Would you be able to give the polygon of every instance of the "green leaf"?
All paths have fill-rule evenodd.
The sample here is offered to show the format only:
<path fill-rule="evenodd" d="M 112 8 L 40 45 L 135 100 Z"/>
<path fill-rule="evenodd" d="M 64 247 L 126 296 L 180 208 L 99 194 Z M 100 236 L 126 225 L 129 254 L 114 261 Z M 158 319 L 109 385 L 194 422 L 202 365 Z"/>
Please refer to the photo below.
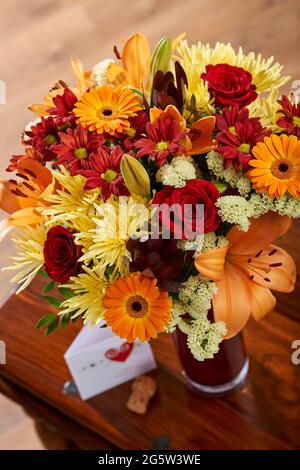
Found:
<path fill-rule="evenodd" d="M 68 299 L 74 296 L 74 294 L 72 290 L 68 288 L 60 286 L 58 286 L 59 293 L 60 292 L 63 296 L 64 298 Z"/>
<path fill-rule="evenodd" d="M 38 322 L 35 327 L 35 328 L 39 329 L 44 327 L 46 326 L 55 320 L 57 316 L 54 314 L 48 314 L 44 316 L 38 321 Z"/>
<path fill-rule="evenodd" d="M 45 336 L 49 336 L 51 334 L 56 330 L 59 324 L 59 319 L 57 318 L 51 323 L 50 323 L 46 331 L 45 332 Z"/>
<path fill-rule="evenodd" d="M 55 307 L 60 308 L 61 304 L 61 301 L 59 299 L 49 296 L 44 296 L 44 297 L 48 302 L 50 304 L 54 306 Z"/>
<path fill-rule="evenodd" d="M 49 292 L 54 288 L 55 284 L 55 282 L 54 281 L 50 281 L 47 285 L 44 290 L 44 293 L 48 293 Z"/>
<path fill-rule="evenodd" d="M 42 269 L 39 271 L 39 274 L 45 278 L 49 278 L 48 274 Z"/>
<path fill-rule="evenodd" d="M 65 313 L 61 318 L 61 328 L 64 330 L 68 324 L 70 320 L 70 315 L 69 313 Z"/>

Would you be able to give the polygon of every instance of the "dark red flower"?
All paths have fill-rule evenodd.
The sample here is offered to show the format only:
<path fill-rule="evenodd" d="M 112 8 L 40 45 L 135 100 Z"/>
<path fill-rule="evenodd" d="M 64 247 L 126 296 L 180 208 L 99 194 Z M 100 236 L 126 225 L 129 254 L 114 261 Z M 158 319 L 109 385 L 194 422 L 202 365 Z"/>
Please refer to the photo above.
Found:
<path fill-rule="evenodd" d="M 88 190 L 97 187 L 101 188 L 101 192 L 104 202 L 110 197 L 111 193 L 118 196 L 126 195 L 130 195 L 124 183 L 120 168 L 121 161 L 123 154 L 123 152 L 120 146 L 116 146 L 113 150 L 101 147 L 98 149 L 98 153 L 91 154 L 89 160 L 90 170 L 82 170 L 78 172 L 87 178 L 85 185 L 85 189 Z"/>
<path fill-rule="evenodd" d="M 25 134 L 28 138 L 25 142 L 26 145 L 32 145 L 35 150 L 42 156 L 43 162 L 56 160 L 56 154 L 52 150 L 52 146 L 58 142 L 59 142 L 58 129 L 52 117 L 51 116 L 46 118 L 42 117 L 40 122 L 35 125 L 36 126 L 31 127 L 30 131 L 26 131 Z"/>
<path fill-rule="evenodd" d="M 45 270 L 49 277 L 55 281 L 61 283 L 67 282 L 71 276 L 75 276 L 80 272 L 81 264 L 78 260 L 81 255 L 81 248 L 75 244 L 73 234 L 62 226 L 58 225 L 51 228 L 48 232 L 44 247 L 44 262 Z"/>
<path fill-rule="evenodd" d="M 168 157 L 187 153 L 187 149 L 181 143 L 182 139 L 186 136 L 186 132 L 181 130 L 177 121 L 169 118 L 168 116 L 157 120 L 155 124 L 148 122 L 146 125 L 146 129 L 147 137 L 139 139 L 135 144 L 135 147 L 139 149 L 137 153 L 138 159 L 144 155 L 147 155 L 155 160 L 158 166 L 162 166 Z"/>
<path fill-rule="evenodd" d="M 53 117 L 55 124 L 59 126 L 68 123 L 75 124 L 75 116 L 73 113 L 74 106 L 78 99 L 74 93 L 68 88 L 64 88 L 63 95 L 58 95 L 53 98 L 54 107 L 48 109 L 48 113 Z"/>
<path fill-rule="evenodd" d="M 183 68 L 177 60 L 175 63 L 175 78 L 173 73 L 169 71 L 165 74 L 161 71 L 157 71 L 153 80 L 153 89 L 152 98 L 154 106 L 164 110 L 168 105 L 174 105 L 177 109 L 181 111 L 183 106 L 184 100 L 184 88 L 188 86 L 187 76 Z"/>
<path fill-rule="evenodd" d="M 180 285 L 175 279 L 180 275 L 183 265 L 184 255 L 177 247 L 175 240 L 153 239 L 149 239 L 143 243 L 137 240 L 130 240 L 128 248 L 132 255 L 133 260 L 130 264 L 130 272 L 139 271 L 145 276 L 157 278 L 159 288 L 166 291 L 177 291 Z"/>
<path fill-rule="evenodd" d="M 215 98 L 215 103 L 217 107 L 221 107 L 237 104 L 241 107 L 248 105 L 257 98 L 256 87 L 252 82 L 252 75 L 247 71 L 242 68 L 224 64 L 210 65 L 212 64 L 206 66 L 206 72 L 201 74 L 201 78 L 208 83 L 208 88 L 211 96 Z"/>
<path fill-rule="evenodd" d="M 67 129 L 65 133 L 59 132 L 60 143 L 52 146 L 51 150 L 58 156 L 56 163 L 64 165 L 70 172 L 72 176 L 76 175 L 81 170 L 85 170 L 90 169 L 89 157 L 91 153 L 96 153 L 99 147 L 103 144 L 104 140 L 103 136 L 87 130 L 80 125 L 74 130 L 71 128 Z"/>
<path fill-rule="evenodd" d="M 9 165 L 6 169 L 6 171 L 10 172 L 18 170 L 17 169 L 17 164 L 21 158 L 30 158 L 38 161 L 42 164 L 42 156 L 36 152 L 34 148 L 30 147 L 29 147 L 25 149 L 25 155 L 13 155 L 10 159 Z"/>
<path fill-rule="evenodd" d="M 159 219 L 166 233 L 169 228 L 171 234 L 177 239 L 190 239 L 194 238 L 196 234 L 208 233 L 216 230 L 220 227 L 221 220 L 218 215 L 215 203 L 220 196 L 219 192 L 215 185 L 208 181 L 195 179 L 187 182 L 185 186 L 181 188 L 176 188 L 167 186 L 156 194 L 151 204 L 160 206 Z M 201 221 L 197 206 L 199 208 L 203 204 L 203 218 Z M 198 227 L 202 221 L 204 227 Z"/>
<path fill-rule="evenodd" d="M 261 126 L 259 118 L 249 118 L 249 110 L 245 108 L 240 111 L 237 105 L 235 105 L 231 108 L 224 108 L 222 114 L 223 115 L 216 115 L 216 123 L 217 127 L 221 132 L 217 133 L 216 138 L 218 144 L 217 151 L 223 155 L 224 159 L 224 168 L 226 169 L 231 164 L 237 172 L 241 169 L 246 172 L 249 168 L 248 163 L 253 156 L 251 152 L 253 147 L 259 142 L 263 141 L 264 138 L 272 133 Z"/>
<path fill-rule="evenodd" d="M 290 100 L 289 100 L 287 96 L 282 96 L 282 99 L 277 101 L 283 108 L 277 112 L 283 115 L 277 121 L 277 125 L 282 128 L 287 130 L 285 131 L 290 135 L 294 135 L 300 138 L 300 102 L 296 104 L 292 104 Z"/>
<path fill-rule="evenodd" d="M 123 140 L 122 144 L 127 152 L 131 151 L 135 146 L 136 141 L 140 139 L 145 132 L 147 122 L 149 121 L 147 113 L 144 111 L 139 111 L 137 115 L 129 119 L 130 123 L 130 128 L 126 132 L 126 133 L 120 137 L 122 138 L 123 136 Z"/>

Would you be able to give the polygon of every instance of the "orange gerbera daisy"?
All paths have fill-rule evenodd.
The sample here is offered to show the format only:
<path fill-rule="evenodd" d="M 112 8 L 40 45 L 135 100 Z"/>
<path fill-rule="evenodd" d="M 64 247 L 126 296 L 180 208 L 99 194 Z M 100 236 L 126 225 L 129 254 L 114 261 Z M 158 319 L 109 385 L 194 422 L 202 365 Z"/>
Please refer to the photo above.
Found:
<path fill-rule="evenodd" d="M 122 277 L 117 280 L 108 287 L 103 298 L 103 305 L 106 310 L 104 317 L 107 323 L 117 335 L 122 338 L 126 338 L 128 342 L 132 342 L 137 338 L 142 342 L 147 341 L 151 338 L 156 338 L 158 333 L 163 331 L 171 316 L 172 302 L 167 293 L 158 289 L 156 279 L 143 276 L 141 273 L 136 272 L 127 277 Z"/>
<path fill-rule="evenodd" d="M 278 135 L 273 134 L 269 137 L 266 137 L 263 142 L 258 143 L 251 151 L 256 158 L 249 161 L 249 165 L 253 167 L 248 174 L 257 192 L 267 192 L 272 197 L 281 197 L 287 192 L 296 197 L 300 197 L 300 141 L 296 136 Z"/>
<path fill-rule="evenodd" d="M 117 132 L 122 132 L 130 128 L 129 118 L 135 116 L 137 111 L 141 110 L 139 100 L 135 94 L 130 90 L 121 86 L 114 88 L 108 84 L 100 87 L 92 89 L 84 94 L 80 100 L 75 105 L 74 113 L 78 117 L 78 121 L 83 127 L 87 127 L 91 131 L 95 131 L 100 134 L 106 132 L 113 135 Z"/>

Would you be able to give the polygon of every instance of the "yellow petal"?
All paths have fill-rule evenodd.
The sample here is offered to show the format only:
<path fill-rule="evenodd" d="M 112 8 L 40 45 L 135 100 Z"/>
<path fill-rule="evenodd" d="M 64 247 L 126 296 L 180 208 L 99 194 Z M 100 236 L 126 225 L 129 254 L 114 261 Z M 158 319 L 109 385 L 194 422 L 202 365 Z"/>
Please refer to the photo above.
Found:
<path fill-rule="evenodd" d="M 150 179 L 148 173 L 140 162 L 135 158 L 129 155 L 125 154 L 122 158 L 121 165 L 121 172 L 126 186 L 130 193 L 149 198 L 151 193 Z"/>

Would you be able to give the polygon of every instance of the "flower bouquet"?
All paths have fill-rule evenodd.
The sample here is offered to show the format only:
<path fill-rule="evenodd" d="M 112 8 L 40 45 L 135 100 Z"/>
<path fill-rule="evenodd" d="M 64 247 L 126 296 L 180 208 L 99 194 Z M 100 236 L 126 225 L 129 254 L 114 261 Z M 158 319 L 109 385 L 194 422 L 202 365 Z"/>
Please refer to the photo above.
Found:
<path fill-rule="evenodd" d="M 282 67 L 251 52 L 236 51 L 228 44 L 217 43 L 214 47 L 200 43 L 189 46 L 183 34 L 172 41 L 168 38 L 161 39 L 151 54 L 147 39 L 141 34 L 135 34 L 125 42 L 122 52 L 114 48 L 115 58 L 101 61 L 87 72 L 78 59 L 70 61 L 77 81 L 72 86 L 59 79 L 41 103 L 28 106 L 38 117 L 26 126 L 22 136 L 24 152 L 11 158 L 7 171 L 16 173 L 13 178 L 1 181 L 0 206 L 9 216 L 1 222 L 1 238 L 13 228 L 18 253 L 9 269 L 18 271 L 12 280 L 20 285 L 18 293 L 28 286 L 38 273 L 48 277 L 44 298 L 58 309 L 57 314 L 43 316 L 37 325 L 48 333 L 80 318 L 91 326 L 104 320 L 114 333 L 130 342 L 151 340 L 161 332 L 181 332 L 191 357 L 200 362 L 214 357 L 219 348 L 242 330 L 251 315 L 257 320 L 273 310 L 276 301 L 272 291 L 292 292 L 295 282 L 295 265 L 288 253 L 272 243 L 287 231 L 293 218 L 300 217 L 300 105 L 290 96 L 280 96 L 278 89 L 290 79 L 281 75 Z"/>

